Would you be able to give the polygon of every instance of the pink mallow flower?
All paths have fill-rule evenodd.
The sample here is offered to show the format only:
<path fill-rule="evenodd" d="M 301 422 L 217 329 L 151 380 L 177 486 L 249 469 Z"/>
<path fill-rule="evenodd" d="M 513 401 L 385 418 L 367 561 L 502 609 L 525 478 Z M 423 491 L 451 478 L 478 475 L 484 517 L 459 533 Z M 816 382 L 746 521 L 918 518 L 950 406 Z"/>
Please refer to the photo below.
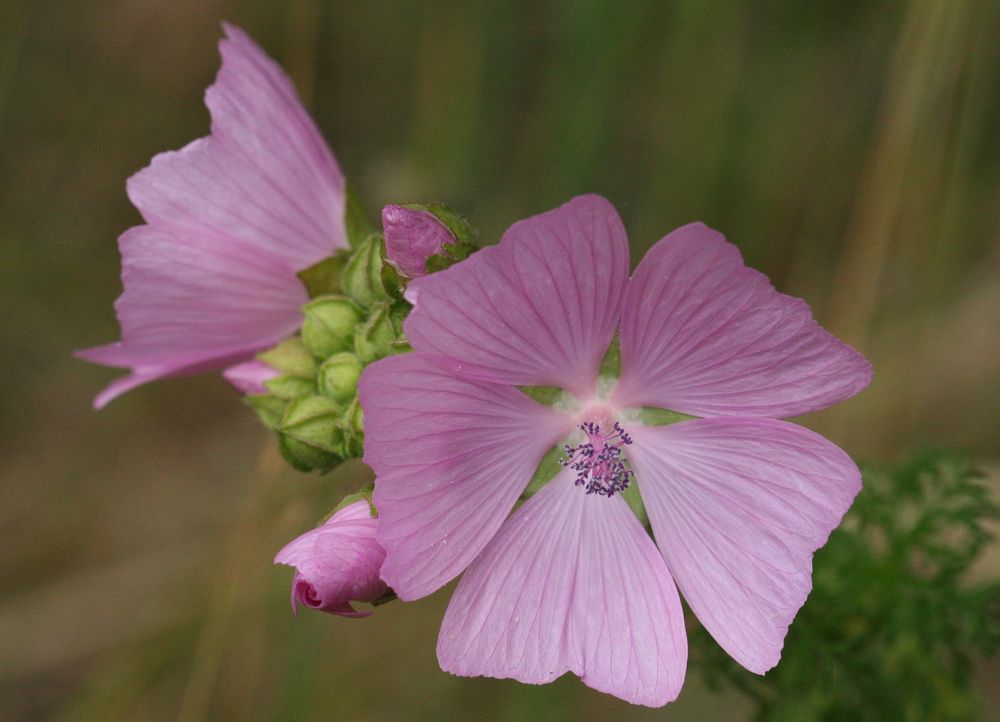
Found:
<path fill-rule="evenodd" d="M 429 595 L 465 570 L 444 618 L 436 651 L 445 671 L 545 683 L 571 671 L 586 684 L 634 703 L 659 707 L 677 697 L 685 675 L 687 644 L 678 587 L 696 616 L 726 651 L 749 670 L 761 674 L 777 663 L 788 626 L 811 590 L 811 556 L 828 538 L 860 489 L 859 469 L 841 449 L 810 430 L 778 420 L 820 409 L 854 395 L 869 383 L 868 361 L 817 325 L 804 301 L 777 293 L 763 275 L 744 266 L 738 249 L 705 225 L 689 224 L 660 239 L 629 278 L 629 251 L 623 223 L 609 202 L 591 194 L 511 226 L 496 247 L 485 248 L 450 269 L 414 280 L 419 299 L 404 328 L 415 352 L 383 359 L 366 369 L 360 384 L 366 431 L 366 460 L 377 473 L 374 501 L 381 515 L 377 538 L 387 552 L 381 576 L 406 601 Z M 569 434 L 562 471 L 508 517 L 546 452 Z M 617 330 L 620 334 L 621 378 L 601 378 L 600 364 Z M 642 407 L 659 407 L 699 418 L 666 425 L 645 425 Z M 639 487 L 656 542 L 649 536 L 621 493 L 633 484 Z M 557 386 L 565 390 L 553 406 L 540 405 L 517 387 Z"/>
<path fill-rule="evenodd" d="M 417 278 L 427 275 L 426 263 L 431 256 L 443 253 L 445 244 L 455 243 L 455 237 L 442 221 L 427 210 L 412 208 L 396 205 L 386 205 L 382 212 L 382 218 L 387 260 L 403 275 L 410 278 Z"/>
<path fill-rule="evenodd" d="M 122 341 L 77 352 L 78 357 L 100 364 L 131 369 L 130 374 L 111 383 L 94 401 L 98 409 L 123 392 L 152 380 L 218 369 L 243 361 L 295 332 L 302 322 L 300 308 L 309 298 L 296 273 L 348 246 L 344 219 L 345 183 L 340 168 L 299 99 L 289 77 L 241 30 L 225 23 L 226 38 L 219 42 L 223 62 L 215 82 L 206 92 L 205 101 L 211 115 L 211 134 L 177 151 L 158 154 L 149 166 L 128 179 L 128 195 L 146 223 L 128 230 L 119 239 L 124 290 L 115 305 L 122 332 Z"/>
<path fill-rule="evenodd" d="M 363 499 L 347 505 L 334 514 L 322 525 L 300 536 L 288 544 L 275 556 L 274 563 L 292 566 L 296 569 L 292 584 L 291 600 L 293 611 L 301 604 L 306 607 L 346 617 L 363 617 L 371 615 L 372 611 L 358 611 L 351 606 L 352 601 L 373 602 L 387 593 L 387 586 L 380 578 L 379 571 L 386 554 L 374 537 L 379 520 L 372 516 L 369 502 Z"/>

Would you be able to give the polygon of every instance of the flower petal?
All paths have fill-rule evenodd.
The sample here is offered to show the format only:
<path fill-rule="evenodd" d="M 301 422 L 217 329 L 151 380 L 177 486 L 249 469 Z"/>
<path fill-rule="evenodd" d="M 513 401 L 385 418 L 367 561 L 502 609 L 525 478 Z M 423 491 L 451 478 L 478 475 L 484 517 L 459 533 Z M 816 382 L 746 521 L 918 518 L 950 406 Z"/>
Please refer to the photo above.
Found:
<path fill-rule="evenodd" d="M 381 574 L 403 600 L 412 600 L 431 593 L 459 574 L 492 538 L 534 473 L 543 454 L 570 430 L 573 422 L 566 414 L 536 403 L 512 387 L 460 379 L 414 353 L 386 358 L 369 366 L 358 383 L 365 420 L 365 460 L 377 473 L 374 501 L 380 516 L 378 539 L 388 554 Z"/>
<path fill-rule="evenodd" d="M 657 542 L 685 599 L 704 626 L 734 659 L 751 671 L 761 674 L 777 664 L 787 629 L 811 589 L 812 556 L 839 523 L 861 486 L 859 470 L 847 455 L 833 443 L 802 427 L 771 419 L 718 419 L 693 420 L 666 426 L 629 428 L 634 442 L 628 451 Z"/>
<path fill-rule="evenodd" d="M 588 495 L 573 483 L 573 473 L 563 472 L 520 508 L 462 578 L 446 612 L 438 642 L 438 658 L 443 669 L 458 674 L 510 678 L 529 683 L 548 683 L 568 670 L 578 675 L 588 686 L 638 704 L 661 706 L 677 697 L 685 675 L 687 644 L 678 593 L 664 562 L 648 535 L 622 498 Z"/>
<path fill-rule="evenodd" d="M 347 246 L 344 218 L 345 181 L 337 163 L 283 71 L 241 30 L 225 23 L 226 38 L 219 43 L 223 63 L 214 84 L 206 91 L 206 103 L 212 115 L 211 136 L 195 141 L 179 151 L 159 154 L 128 182 L 129 197 L 148 223 L 200 234 L 208 232 L 225 236 L 227 242 L 245 253 L 264 252 L 284 260 L 289 276 Z"/>
<path fill-rule="evenodd" d="M 717 232 L 697 222 L 677 229 L 658 242 L 646 255 L 629 282 L 625 298 L 621 331 L 622 379 L 614 397 L 620 406 L 657 406 L 698 416 L 760 416 L 783 418 L 821 409 L 858 393 L 871 381 L 871 367 L 864 357 L 817 325 L 805 301 L 777 293 L 763 274 L 744 266 L 739 251 Z"/>
<path fill-rule="evenodd" d="M 557 385 L 582 394 L 593 389 L 602 357 L 616 329 L 629 264 L 627 239 L 619 215 L 608 201 L 596 195 L 580 196 L 558 208 L 516 223 L 505 233 L 498 246 L 486 248 L 449 269 L 410 282 L 410 297 L 420 299 L 405 324 L 406 335 L 415 349 L 435 356 L 438 362 L 468 378 L 521 385 Z"/>
<path fill-rule="evenodd" d="M 278 370 L 259 360 L 250 360 L 226 368 L 223 372 L 223 377 L 241 393 L 249 395 L 269 393 L 266 382 L 281 374 Z"/>
<path fill-rule="evenodd" d="M 115 381 L 94 402 L 98 408 L 125 391 L 153 379 L 206 371 L 242 361 L 294 332 L 301 322 L 299 307 L 309 299 L 295 273 L 347 246 L 344 220 L 345 184 L 339 167 L 279 66 L 237 28 L 225 24 L 227 38 L 221 41 L 222 67 L 205 97 L 212 116 L 212 134 L 177 151 L 161 154 L 128 181 L 128 194 L 149 225 L 129 229 L 119 240 L 122 256 L 124 292 L 115 305 L 123 336 L 120 342 L 78 352 L 79 357 L 101 364 L 132 368 L 132 375 Z"/>
<path fill-rule="evenodd" d="M 159 378 L 196 373 L 242 361 L 295 332 L 301 321 L 300 306 L 308 300 L 304 287 L 297 281 L 289 285 L 280 261 L 264 256 L 242 256 L 225 242 L 210 236 L 181 237 L 173 230 L 140 225 L 125 232 L 119 240 L 123 261 L 124 291 L 114 305 L 123 330 L 123 341 L 77 352 L 78 357 L 100 364 L 133 369 L 133 375 L 116 381 L 94 401 L 98 408 L 136 385 Z"/>

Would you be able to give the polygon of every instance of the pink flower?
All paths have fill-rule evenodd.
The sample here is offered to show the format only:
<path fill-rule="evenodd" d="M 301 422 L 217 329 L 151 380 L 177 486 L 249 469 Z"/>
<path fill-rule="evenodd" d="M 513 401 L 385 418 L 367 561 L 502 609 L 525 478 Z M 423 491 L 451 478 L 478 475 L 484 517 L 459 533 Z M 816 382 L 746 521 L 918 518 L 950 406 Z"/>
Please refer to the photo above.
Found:
<path fill-rule="evenodd" d="M 445 225 L 429 211 L 388 204 L 382 211 L 382 217 L 387 259 L 401 274 L 411 278 L 416 278 L 427 275 L 426 262 L 431 256 L 443 253 L 445 244 L 455 243 L 456 239 Z"/>
<path fill-rule="evenodd" d="M 363 499 L 343 507 L 321 526 L 298 537 L 283 548 L 275 557 L 275 562 L 295 567 L 291 600 L 294 611 L 299 603 L 309 608 L 347 617 L 363 617 L 371 615 L 372 611 L 357 611 L 351 605 L 352 601 L 374 602 L 387 592 L 387 585 L 379 578 L 379 571 L 386 554 L 374 538 L 378 520 L 372 517 L 369 502 Z"/>
<path fill-rule="evenodd" d="M 677 588 L 720 645 L 746 668 L 761 674 L 778 662 L 786 630 L 811 589 L 811 557 L 837 525 L 861 486 L 858 469 L 841 449 L 805 428 L 777 420 L 817 410 L 858 393 L 871 379 L 866 359 L 815 324 L 805 302 L 777 293 L 762 274 L 745 267 L 736 248 L 703 224 L 689 224 L 667 235 L 648 252 L 630 279 L 626 233 L 614 208 L 599 196 L 585 196 L 512 226 L 500 242 L 449 269 L 411 282 L 420 298 L 404 329 L 416 353 L 390 357 L 370 366 L 359 384 L 366 426 L 366 460 L 378 473 L 374 500 L 381 514 L 377 538 L 387 552 L 381 575 L 405 601 L 428 595 L 465 570 L 443 621 L 437 652 L 442 668 L 455 674 L 514 678 L 529 683 L 545 683 L 570 670 L 591 687 L 643 705 L 660 706 L 677 697 L 685 674 L 687 643 Z M 564 469 L 508 518 L 545 452 L 577 428 L 565 450 Z M 621 380 L 599 377 L 601 362 L 617 329 L 620 334 Z M 635 484 L 640 491 L 657 541 L 651 539 L 620 493 Z M 644 425 L 642 407 L 660 407 L 700 418 L 667 425 Z M 566 391 L 554 406 L 540 405 L 518 386 L 558 386 Z"/>
<path fill-rule="evenodd" d="M 158 154 L 149 166 L 128 180 L 128 194 L 147 224 L 131 228 L 119 238 L 124 291 L 115 304 L 122 331 L 122 341 L 81 351 L 77 356 L 99 364 L 132 369 L 130 374 L 111 383 L 94 401 L 98 409 L 123 392 L 149 381 L 222 368 L 249 358 L 295 332 L 301 322 L 300 307 L 309 299 L 296 273 L 347 246 L 344 218 L 345 186 L 341 170 L 281 69 L 240 29 L 227 24 L 220 48 L 223 63 L 214 84 L 205 93 L 212 120 L 211 133 L 178 151 Z"/>

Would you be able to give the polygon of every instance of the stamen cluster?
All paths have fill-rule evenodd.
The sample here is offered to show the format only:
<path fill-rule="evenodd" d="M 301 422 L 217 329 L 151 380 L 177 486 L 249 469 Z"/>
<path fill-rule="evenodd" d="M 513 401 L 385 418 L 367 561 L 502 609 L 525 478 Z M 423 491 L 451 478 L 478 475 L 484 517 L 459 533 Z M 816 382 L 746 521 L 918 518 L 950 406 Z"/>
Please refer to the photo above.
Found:
<path fill-rule="evenodd" d="M 585 486 L 587 494 L 595 494 L 610 497 L 627 489 L 634 475 L 627 462 L 621 455 L 621 447 L 632 444 L 632 440 L 617 421 L 613 425 L 611 433 L 602 433 L 599 424 L 592 422 L 585 422 L 578 427 L 587 434 L 588 441 L 575 447 L 568 445 L 564 446 L 565 457 L 560 460 L 560 464 L 577 472 L 576 486 Z"/>

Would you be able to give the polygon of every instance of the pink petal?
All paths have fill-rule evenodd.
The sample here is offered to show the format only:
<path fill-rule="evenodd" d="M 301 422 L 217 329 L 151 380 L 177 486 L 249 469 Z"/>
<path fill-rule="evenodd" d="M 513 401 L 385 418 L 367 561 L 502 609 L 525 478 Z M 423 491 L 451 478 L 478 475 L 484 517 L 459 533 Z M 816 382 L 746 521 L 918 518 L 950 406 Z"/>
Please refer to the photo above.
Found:
<path fill-rule="evenodd" d="M 734 659 L 751 671 L 762 674 L 778 662 L 787 628 L 811 590 L 812 556 L 839 523 L 861 486 L 859 470 L 847 455 L 833 443 L 802 427 L 771 419 L 718 419 L 698 419 L 662 427 L 629 427 L 635 444 L 627 448 L 658 544 L 685 599 L 704 626 Z"/>
<path fill-rule="evenodd" d="M 196 373 L 242 361 L 296 331 L 301 321 L 300 306 L 309 299 L 300 282 L 289 283 L 280 261 L 260 255 L 240 255 L 227 243 L 211 237 L 183 237 L 171 229 L 138 226 L 125 232 L 119 240 L 123 261 L 124 292 L 114 305 L 123 329 L 123 341 L 77 352 L 78 357 L 100 364 L 134 369 L 132 376 L 114 382 L 94 403 L 98 408 L 129 388 L 158 378 Z"/>
<path fill-rule="evenodd" d="M 468 378 L 521 385 L 557 385 L 582 394 L 593 390 L 600 362 L 614 333 L 620 315 L 622 291 L 628 271 L 628 246 L 624 228 L 612 204 L 597 195 L 580 196 L 558 208 L 514 224 L 504 235 L 499 245 L 484 249 L 450 269 L 411 281 L 409 298 L 420 299 L 405 325 L 405 333 L 415 349 L 435 356 L 438 362 Z"/>
<path fill-rule="evenodd" d="M 377 473 L 374 501 L 380 515 L 378 539 L 388 554 L 381 574 L 403 600 L 412 600 L 431 593 L 459 574 L 492 538 L 534 473 L 543 454 L 568 432 L 573 422 L 567 415 L 536 403 L 512 387 L 469 381 L 453 376 L 415 353 L 386 358 L 366 368 L 358 387 L 365 418 L 365 460 Z"/>
<path fill-rule="evenodd" d="M 672 231 L 649 251 L 630 280 L 625 298 L 621 331 L 622 378 L 614 397 L 620 406 L 657 406 L 699 416 L 748 416 L 787 417 L 818 410 L 856 394 L 870 382 L 872 368 L 860 354 L 821 328 L 813 319 L 806 302 L 776 292 L 763 274 L 744 266 L 739 251 L 719 233 L 697 222 Z"/>
<path fill-rule="evenodd" d="M 300 101 L 289 78 L 241 29 L 225 24 L 226 36 L 219 44 L 223 62 L 215 82 L 207 91 L 205 99 L 212 116 L 211 136 L 197 140 L 179 151 L 158 154 L 149 166 L 129 179 L 128 195 L 150 225 L 163 225 L 199 235 L 208 232 L 228 237 L 225 242 L 244 253 L 263 252 L 282 260 L 292 275 L 347 246 L 344 218 L 344 179 L 338 165 Z"/>
<path fill-rule="evenodd" d="M 132 375 L 115 381 L 94 402 L 98 408 L 125 391 L 149 380 L 219 368 L 245 359 L 294 332 L 301 323 L 300 307 L 308 298 L 295 273 L 346 246 L 343 176 L 282 70 L 239 29 L 226 24 L 227 39 L 220 41 L 223 63 L 214 85 L 205 94 L 212 117 L 212 135 L 195 141 L 179 151 L 159 154 L 148 167 L 129 179 L 128 194 L 149 225 L 132 228 L 120 237 L 124 292 L 115 305 L 122 332 L 121 342 L 78 352 L 79 357 L 105 365 L 132 368 Z"/>
<path fill-rule="evenodd" d="M 264 362 L 256 360 L 251 360 L 226 368 L 223 372 L 223 377 L 242 394 L 266 394 L 268 391 L 265 382 L 279 375 L 278 371 Z"/>
<path fill-rule="evenodd" d="M 677 697 L 685 675 L 687 644 L 678 594 L 664 561 L 646 532 L 621 497 L 589 496 L 573 483 L 573 473 L 563 472 L 518 510 L 462 578 L 446 612 L 438 642 L 438 658 L 443 669 L 456 674 L 511 678 L 528 683 L 547 683 L 570 670 L 589 686 L 639 705 L 661 706 Z"/>

